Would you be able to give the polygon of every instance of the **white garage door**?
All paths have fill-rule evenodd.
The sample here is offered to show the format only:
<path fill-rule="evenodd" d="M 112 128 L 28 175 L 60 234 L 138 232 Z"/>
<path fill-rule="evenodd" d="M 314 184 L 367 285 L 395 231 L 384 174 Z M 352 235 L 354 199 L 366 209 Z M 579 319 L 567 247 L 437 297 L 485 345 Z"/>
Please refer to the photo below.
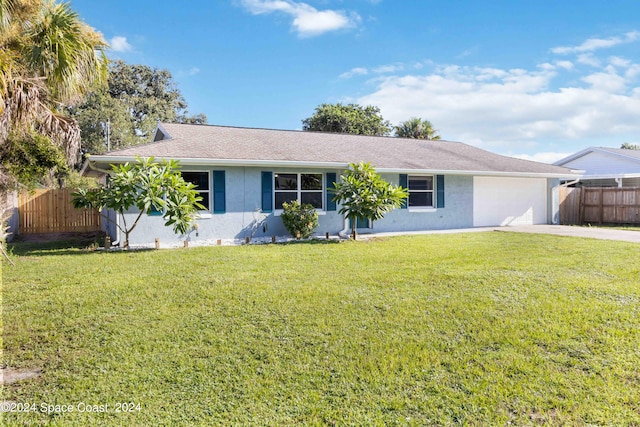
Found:
<path fill-rule="evenodd" d="M 543 224 L 547 222 L 547 186 L 546 179 L 530 178 L 474 177 L 474 226 L 497 226 Z"/>

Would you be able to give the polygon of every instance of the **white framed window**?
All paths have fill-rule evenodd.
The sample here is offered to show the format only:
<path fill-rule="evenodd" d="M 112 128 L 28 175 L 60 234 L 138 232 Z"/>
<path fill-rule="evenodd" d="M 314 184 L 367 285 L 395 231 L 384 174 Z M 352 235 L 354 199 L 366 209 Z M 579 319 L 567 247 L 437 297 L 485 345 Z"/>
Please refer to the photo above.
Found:
<path fill-rule="evenodd" d="M 210 171 L 182 171 L 181 174 L 184 180 L 187 182 L 193 183 L 196 187 L 195 189 L 197 190 L 202 199 L 200 203 L 204 206 L 206 211 L 211 211 L 211 186 Z"/>
<path fill-rule="evenodd" d="M 324 177 L 323 173 L 276 173 L 274 175 L 274 207 L 277 211 L 283 209 L 283 203 L 297 200 L 302 204 L 311 204 L 315 209 L 324 210 Z"/>
<path fill-rule="evenodd" d="M 408 206 L 410 208 L 435 208 L 434 200 L 435 202 L 434 193 L 434 176 L 430 175 L 408 175 L 408 189 L 409 193 Z"/>

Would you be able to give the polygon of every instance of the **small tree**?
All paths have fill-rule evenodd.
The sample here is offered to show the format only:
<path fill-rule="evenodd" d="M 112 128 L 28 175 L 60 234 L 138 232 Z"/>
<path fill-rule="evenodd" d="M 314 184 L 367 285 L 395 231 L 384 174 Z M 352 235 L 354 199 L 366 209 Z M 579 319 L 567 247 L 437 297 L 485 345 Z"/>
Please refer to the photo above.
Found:
<path fill-rule="evenodd" d="M 186 182 L 182 177 L 178 168 L 178 162 L 174 160 L 169 161 L 155 162 L 153 158 L 144 159 L 138 158 L 136 163 L 132 164 L 128 162 L 120 165 L 112 165 L 112 173 L 108 187 L 102 186 L 96 190 L 80 189 L 73 193 L 73 203 L 76 208 L 82 208 L 113 209 L 122 219 L 121 223 L 113 222 L 125 235 L 123 247 L 128 248 L 129 236 L 138 223 L 143 214 L 148 214 L 154 211 L 162 212 L 165 220 L 165 226 L 172 226 L 175 233 L 185 234 L 189 231 L 199 209 L 205 208 L 199 203 L 202 199 L 196 190 L 194 184 Z M 140 211 L 131 225 L 127 224 L 124 213 L 134 206 Z"/>
<path fill-rule="evenodd" d="M 351 222 L 353 239 L 356 240 L 356 222 L 359 217 L 373 221 L 383 218 L 386 213 L 401 206 L 403 202 L 408 196 L 408 191 L 401 187 L 392 185 L 384 180 L 369 163 L 361 162 L 357 164 L 352 163 L 341 177 L 341 182 L 335 183 L 333 200 L 341 204 L 340 213 L 347 216 Z"/>
<path fill-rule="evenodd" d="M 310 237 L 318 226 L 318 214 L 312 204 L 307 204 L 301 205 L 297 199 L 289 203 L 283 203 L 283 208 L 284 210 L 281 216 L 284 225 L 288 232 L 294 237 L 306 238 Z"/>

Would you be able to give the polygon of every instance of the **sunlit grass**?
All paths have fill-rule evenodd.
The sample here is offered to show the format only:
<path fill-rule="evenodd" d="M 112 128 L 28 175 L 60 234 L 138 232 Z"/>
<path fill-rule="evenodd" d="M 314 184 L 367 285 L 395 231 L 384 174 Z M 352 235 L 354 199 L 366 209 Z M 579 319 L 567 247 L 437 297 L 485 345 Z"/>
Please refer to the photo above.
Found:
<path fill-rule="evenodd" d="M 484 425 L 532 425 L 631 425 L 640 423 L 640 244 L 535 235 L 490 233 L 420 236 L 335 244 L 268 245 L 112 253 L 13 247 L 15 268 L 3 268 L 4 363 L 10 367 L 42 369 L 41 378 L 5 387 L 3 399 L 30 403 L 110 405 L 107 413 L 4 413 L 4 424 L 111 425 Z M 116 402 L 138 402 L 141 408 L 131 413 L 114 413 Z"/>

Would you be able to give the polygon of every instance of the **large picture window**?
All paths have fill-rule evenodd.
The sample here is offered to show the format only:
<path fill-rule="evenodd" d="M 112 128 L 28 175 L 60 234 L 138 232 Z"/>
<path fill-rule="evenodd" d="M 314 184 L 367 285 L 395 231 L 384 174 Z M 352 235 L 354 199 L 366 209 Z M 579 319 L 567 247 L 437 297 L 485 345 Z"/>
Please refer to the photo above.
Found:
<path fill-rule="evenodd" d="M 290 202 L 297 199 L 301 204 L 310 204 L 317 209 L 323 209 L 323 173 L 274 173 L 274 187 L 275 209 L 282 209 L 283 202 Z"/>
<path fill-rule="evenodd" d="M 209 211 L 211 206 L 210 197 L 210 181 L 209 172 L 205 171 L 182 171 L 181 174 L 184 180 L 187 182 L 193 183 L 196 187 L 196 189 L 202 198 L 201 204 Z"/>
<path fill-rule="evenodd" d="M 410 175 L 408 178 L 409 199 L 408 204 L 409 207 L 426 207 L 430 208 L 434 207 L 434 176 L 414 176 Z"/>

